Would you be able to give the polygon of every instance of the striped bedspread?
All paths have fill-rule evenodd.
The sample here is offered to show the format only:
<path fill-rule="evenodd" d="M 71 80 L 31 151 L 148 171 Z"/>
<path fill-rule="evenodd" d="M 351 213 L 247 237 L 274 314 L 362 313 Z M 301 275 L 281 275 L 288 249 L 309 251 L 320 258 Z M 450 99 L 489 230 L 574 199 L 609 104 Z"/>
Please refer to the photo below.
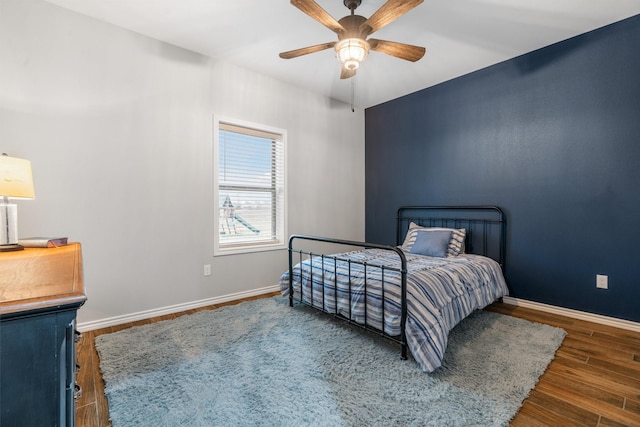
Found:
<path fill-rule="evenodd" d="M 408 315 L 406 327 L 406 336 L 409 349 L 424 372 L 431 372 L 440 366 L 446 349 L 449 331 L 473 311 L 484 307 L 502 296 L 508 295 L 508 290 L 499 264 L 490 258 L 466 253 L 455 257 L 439 258 L 416 255 L 405 252 L 407 260 L 407 297 Z M 400 335 L 400 292 L 401 280 L 399 256 L 395 252 L 378 249 L 368 249 L 323 257 L 315 256 L 300 263 L 294 267 L 294 296 L 299 300 L 302 283 L 302 299 L 307 303 L 331 313 L 338 313 L 357 322 L 383 330 L 383 311 L 385 333 L 392 336 Z M 289 295 L 289 271 L 280 277 L 280 288 L 283 295 Z M 365 296 L 367 304 L 362 303 Z"/>

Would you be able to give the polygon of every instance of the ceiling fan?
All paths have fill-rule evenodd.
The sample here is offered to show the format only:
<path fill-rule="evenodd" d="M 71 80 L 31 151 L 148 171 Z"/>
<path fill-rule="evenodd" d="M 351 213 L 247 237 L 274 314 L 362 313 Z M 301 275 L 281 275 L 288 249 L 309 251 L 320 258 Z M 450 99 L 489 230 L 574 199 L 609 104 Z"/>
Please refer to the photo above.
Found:
<path fill-rule="evenodd" d="M 359 65 L 366 57 L 371 50 L 387 54 L 402 59 L 414 62 L 422 58 L 425 52 L 425 48 L 396 42 L 376 39 L 367 39 L 367 37 L 422 3 L 424 0 L 389 0 L 367 19 L 363 16 L 355 15 L 355 9 L 361 4 L 361 0 L 343 0 L 344 4 L 352 13 L 337 21 L 313 0 L 291 0 L 291 4 L 321 24 L 338 34 L 338 41 L 325 43 L 280 53 L 279 56 L 284 59 L 289 59 L 331 48 L 335 49 L 337 57 L 342 64 L 340 79 L 346 79 L 354 76 Z"/>

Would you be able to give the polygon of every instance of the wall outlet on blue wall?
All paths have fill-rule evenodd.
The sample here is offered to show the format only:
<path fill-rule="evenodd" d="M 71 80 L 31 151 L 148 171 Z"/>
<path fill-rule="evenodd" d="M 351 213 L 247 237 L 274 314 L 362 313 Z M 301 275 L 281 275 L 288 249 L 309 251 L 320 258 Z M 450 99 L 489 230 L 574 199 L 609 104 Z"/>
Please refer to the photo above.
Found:
<path fill-rule="evenodd" d="M 608 277 L 607 275 L 603 275 L 597 274 L 596 277 L 596 287 L 600 289 L 608 289 Z"/>

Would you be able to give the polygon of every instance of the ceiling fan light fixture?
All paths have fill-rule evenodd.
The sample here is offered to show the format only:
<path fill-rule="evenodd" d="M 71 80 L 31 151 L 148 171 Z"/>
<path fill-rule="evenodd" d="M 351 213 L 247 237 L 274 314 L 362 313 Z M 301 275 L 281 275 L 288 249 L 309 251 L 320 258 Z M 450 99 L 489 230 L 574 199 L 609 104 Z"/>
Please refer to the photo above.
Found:
<path fill-rule="evenodd" d="M 352 70 L 355 70 L 359 65 L 367 56 L 370 48 L 369 43 L 364 40 L 357 38 L 348 38 L 340 41 L 335 45 L 336 55 L 345 68 Z"/>

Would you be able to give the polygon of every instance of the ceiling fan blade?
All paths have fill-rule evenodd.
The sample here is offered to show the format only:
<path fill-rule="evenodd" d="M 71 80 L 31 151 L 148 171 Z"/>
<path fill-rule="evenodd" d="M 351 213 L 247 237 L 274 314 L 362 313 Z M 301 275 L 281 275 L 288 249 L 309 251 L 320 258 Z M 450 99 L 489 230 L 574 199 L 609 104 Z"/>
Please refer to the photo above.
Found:
<path fill-rule="evenodd" d="M 417 6 L 424 2 L 422 0 L 389 0 L 364 22 L 360 26 L 360 32 L 368 35 L 380 29 Z"/>
<path fill-rule="evenodd" d="M 356 69 L 350 69 L 343 66 L 341 69 L 340 79 L 347 79 L 352 77 L 356 75 Z"/>
<path fill-rule="evenodd" d="M 313 0 L 291 0 L 291 4 L 321 24 L 338 34 L 345 31 L 344 27 L 330 15 L 320 6 Z"/>
<path fill-rule="evenodd" d="M 367 39 L 370 49 L 379 52 L 412 62 L 416 62 L 424 56 L 426 49 L 423 47 L 388 41 L 376 39 Z"/>
<path fill-rule="evenodd" d="M 317 52 L 331 48 L 335 46 L 336 42 L 330 42 L 321 44 L 302 48 L 280 53 L 279 56 L 284 59 L 290 59 L 294 58 L 308 54 Z"/>

